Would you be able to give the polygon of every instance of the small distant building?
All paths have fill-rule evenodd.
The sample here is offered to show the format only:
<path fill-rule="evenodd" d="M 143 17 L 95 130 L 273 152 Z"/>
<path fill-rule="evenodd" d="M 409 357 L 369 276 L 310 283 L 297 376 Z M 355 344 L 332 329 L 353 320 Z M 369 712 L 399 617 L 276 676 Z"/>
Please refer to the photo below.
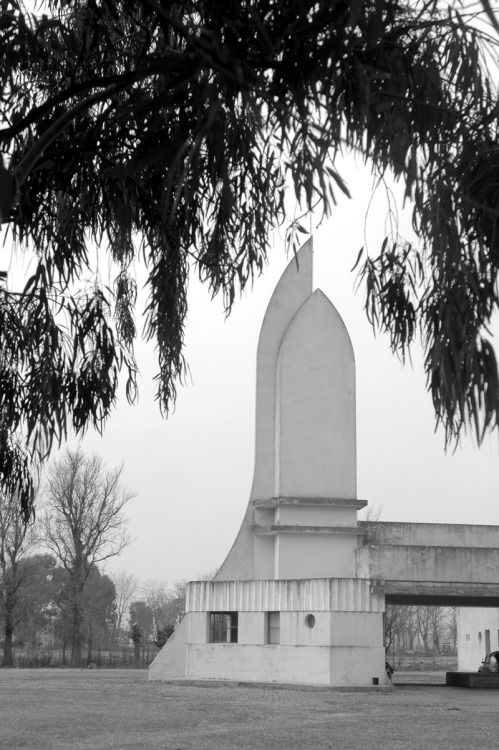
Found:
<path fill-rule="evenodd" d="M 484 657 L 492 651 L 499 650 L 499 609 L 494 607 L 457 607 L 457 632 L 458 666 L 459 671 L 476 671 Z"/>

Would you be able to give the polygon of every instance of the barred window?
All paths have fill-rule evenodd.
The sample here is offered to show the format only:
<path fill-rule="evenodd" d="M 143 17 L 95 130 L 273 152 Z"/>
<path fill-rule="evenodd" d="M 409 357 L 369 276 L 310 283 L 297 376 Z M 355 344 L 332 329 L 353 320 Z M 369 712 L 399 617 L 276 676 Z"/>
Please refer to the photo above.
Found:
<path fill-rule="evenodd" d="M 280 612 L 267 612 L 267 644 L 280 644 Z"/>
<path fill-rule="evenodd" d="M 238 612 L 210 612 L 210 634 L 209 641 L 212 643 L 238 643 Z"/>

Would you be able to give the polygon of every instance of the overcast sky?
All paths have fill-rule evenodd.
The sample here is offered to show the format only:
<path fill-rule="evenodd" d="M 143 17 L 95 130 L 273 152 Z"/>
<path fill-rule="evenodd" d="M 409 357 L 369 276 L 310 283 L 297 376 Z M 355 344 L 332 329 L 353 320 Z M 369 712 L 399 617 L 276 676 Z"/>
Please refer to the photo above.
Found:
<path fill-rule="evenodd" d="M 138 494 L 127 510 L 134 542 L 112 565 L 112 569 L 125 568 L 142 580 L 161 579 L 171 584 L 182 578 L 193 579 L 221 565 L 241 524 L 249 497 L 253 475 L 256 350 L 260 328 L 268 302 L 287 262 L 283 238 L 276 235 L 269 266 L 225 320 L 221 300 L 213 300 L 193 276 L 190 288 L 189 313 L 186 335 L 186 353 L 193 381 L 179 390 L 176 412 L 164 421 L 154 400 L 154 353 L 151 347 L 137 346 L 141 371 L 139 404 L 130 408 L 122 399 L 102 438 L 89 434 L 82 443 L 87 450 L 99 452 L 110 466 L 124 462 L 124 481 Z M 403 366 L 390 352 L 386 337 L 375 339 L 363 311 L 363 293 L 354 291 L 355 276 L 349 271 L 366 239 L 371 253 L 376 254 L 385 235 L 387 204 L 385 191 L 380 187 L 370 205 L 373 183 L 369 170 L 349 161 L 348 178 L 353 200 L 341 199 L 331 219 L 318 228 L 314 224 L 314 286 L 321 288 L 342 315 L 351 337 L 356 359 L 358 496 L 383 509 L 381 520 L 414 522 L 499 524 L 499 443 L 497 434 L 478 449 L 471 438 L 465 436 L 459 449 L 445 453 L 443 431 L 434 431 L 434 413 L 426 388 L 420 352 L 414 350 L 413 365 Z M 402 234 L 410 237 L 410 212 L 400 217 Z"/>
<path fill-rule="evenodd" d="M 221 300 L 212 300 L 193 274 L 189 292 L 189 309 L 185 350 L 193 380 L 179 390 L 175 414 L 162 420 L 154 395 L 153 377 L 156 371 L 153 346 L 138 343 L 140 395 L 138 405 L 130 407 L 122 397 L 102 437 L 90 431 L 82 441 L 85 451 L 100 453 L 109 467 L 124 464 L 123 482 L 137 493 L 127 512 L 134 541 L 109 567 L 110 572 L 125 568 L 143 582 L 149 579 L 165 580 L 171 585 L 183 577 L 192 580 L 220 566 L 232 545 L 247 506 L 253 477 L 256 350 L 261 324 L 273 291 L 287 263 L 283 237 L 275 234 L 269 266 L 248 293 L 237 301 L 229 318 L 225 319 Z M 375 339 L 363 311 L 363 291 L 354 292 L 355 276 L 349 272 L 366 240 L 372 255 L 378 252 L 385 233 L 387 206 L 385 190 L 379 188 L 368 210 L 373 184 L 369 170 L 349 160 L 346 172 L 353 199 L 342 198 L 330 219 L 319 227 L 312 222 L 315 255 L 314 264 L 315 287 L 321 288 L 342 315 L 352 340 L 356 361 L 357 387 L 357 444 L 358 496 L 376 507 L 383 506 L 381 521 L 499 524 L 499 444 L 497 434 L 478 449 L 471 438 L 464 438 L 456 452 L 445 453 L 443 431 L 435 432 L 431 400 L 426 391 L 421 355 L 414 349 L 413 364 L 403 367 L 391 353 L 386 338 Z M 401 233 L 410 237 L 410 214 L 401 217 Z"/>

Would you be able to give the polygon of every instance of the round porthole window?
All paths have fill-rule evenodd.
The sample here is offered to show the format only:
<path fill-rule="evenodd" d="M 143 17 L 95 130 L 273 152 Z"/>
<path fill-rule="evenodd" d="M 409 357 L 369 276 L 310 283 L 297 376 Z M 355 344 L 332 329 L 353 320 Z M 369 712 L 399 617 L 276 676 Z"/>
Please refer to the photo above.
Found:
<path fill-rule="evenodd" d="M 308 614 L 305 618 L 305 623 L 307 627 L 311 629 L 315 626 L 315 621 L 316 623 L 315 616 L 312 614 Z"/>

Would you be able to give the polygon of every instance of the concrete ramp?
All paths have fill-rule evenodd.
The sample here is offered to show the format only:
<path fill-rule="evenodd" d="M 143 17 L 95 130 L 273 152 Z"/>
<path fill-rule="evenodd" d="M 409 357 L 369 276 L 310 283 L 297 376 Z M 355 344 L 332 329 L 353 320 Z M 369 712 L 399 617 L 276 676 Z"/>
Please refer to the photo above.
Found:
<path fill-rule="evenodd" d="M 184 678 L 186 675 L 186 658 L 188 627 L 188 619 L 184 617 L 172 635 L 153 661 L 149 668 L 149 681 L 154 681 L 171 678 Z"/>

